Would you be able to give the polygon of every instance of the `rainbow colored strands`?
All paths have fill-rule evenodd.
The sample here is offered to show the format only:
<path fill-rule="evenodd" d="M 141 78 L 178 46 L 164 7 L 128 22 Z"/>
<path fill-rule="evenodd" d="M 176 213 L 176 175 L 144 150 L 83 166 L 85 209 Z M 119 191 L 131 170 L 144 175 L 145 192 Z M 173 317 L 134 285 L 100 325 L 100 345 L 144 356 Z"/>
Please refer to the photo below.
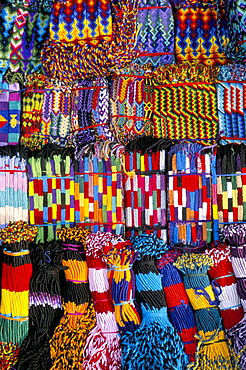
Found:
<path fill-rule="evenodd" d="M 142 234 L 142 235 L 131 238 L 133 246 L 138 253 L 139 259 L 134 264 L 133 268 L 135 273 L 136 283 L 136 298 L 141 307 L 142 315 L 142 322 L 136 330 L 124 340 L 124 335 L 122 339 L 123 356 L 122 363 L 122 369 L 137 370 L 157 370 L 167 368 L 180 370 L 186 367 L 188 360 L 187 356 L 183 351 L 183 347 L 180 338 L 167 317 L 167 309 L 161 282 L 161 277 L 155 264 L 155 258 L 163 254 L 168 249 L 162 240 L 153 235 Z"/>
<path fill-rule="evenodd" d="M 186 0 L 170 0 L 174 7 L 175 31 L 175 56 L 178 63 L 189 61 L 196 61 L 208 65 L 227 64 L 227 59 L 224 50 L 229 41 L 228 36 L 226 10 L 227 0 L 204 0 L 200 1 Z"/>
<path fill-rule="evenodd" d="M 28 332 L 29 310 L 29 302 L 28 298 L 30 283 L 33 271 L 32 265 L 29 254 L 29 248 L 30 244 L 35 238 L 37 231 L 37 227 L 28 226 L 27 222 L 20 221 L 11 223 L 4 229 L 0 229 L 0 240 L 2 241 L 3 253 L 3 259 L 1 273 L 1 293 L 0 316 L 0 361 L 1 369 L 9 369 L 14 365 L 18 358 L 19 353 L 19 349 Z"/>
<path fill-rule="evenodd" d="M 244 138 L 246 135 L 246 108 L 244 103 L 246 86 L 245 80 L 246 68 L 244 65 L 235 65 L 229 64 L 221 67 L 218 77 L 219 80 L 216 84 L 218 107 L 219 131 L 224 133 L 222 135 L 236 143 L 241 142 L 240 138 Z M 228 143 L 222 138 L 222 143 Z"/>
<path fill-rule="evenodd" d="M 47 42 L 42 51 L 42 62 L 45 73 L 51 77 L 60 79 L 67 82 L 74 81 L 85 78 L 94 78 L 98 76 L 104 77 L 111 74 L 114 68 L 123 68 L 131 62 L 137 55 L 135 44 L 137 33 L 137 24 L 136 19 L 138 8 L 138 1 L 125 0 L 116 4 L 113 2 L 109 5 L 109 1 L 94 3 L 76 0 L 72 2 L 55 1 L 51 26 L 51 37 L 53 37 L 52 32 L 55 28 L 58 30 L 65 27 L 64 38 L 60 35 L 54 36 L 55 40 L 51 39 Z M 107 26 L 111 21 L 111 17 L 107 10 L 108 8 L 110 12 L 110 5 L 112 10 L 112 33 L 104 30 L 107 27 L 101 27 L 99 31 L 105 33 L 99 37 L 97 25 L 102 22 Z M 90 15 L 90 11 L 95 11 L 95 5 L 97 5 L 100 13 L 102 7 L 106 7 L 106 11 L 101 12 L 100 17 L 96 18 L 97 13 Z M 70 17 L 71 12 L 73 7 L 77 8 L 75 13 Z M 67 17 L 62 18 L 62 13 L 66 11 L 67 6 Z M 89 13 L 85 14 L 85 7 L 89 7 Z M 95 28 L 88 33 L 86 27 Z M 74 25 L 78 25 L 80 29 L 73 29 Z M 85 19 L 82 25 L 80 19 Z M 57 5 L 57 12 L 55 8 Z"/>
<path fill-rule="evenodd" d="M 51 352 L 51 356 L 53 364 L 50 370 L 62 369 L 77 370 L 83 368 L 84 356 L 84 347 L 86 343 L 86 339 L 90 332 L 96 326 L 96 321 L 95 312 L 89 289 L 88 274 L 88 267 L 86 261 L 85 251 L 86 245 L 86 238 L 90 231 L 77 227 L 72 228 L 64 228 L 57 230 L 57 237 L 61 239 L 64 252 L 62 263 L 65 269 L 65 284 L 62 293 L 63 297 L 64 315 L 61 319 L 59 324 L 55 329 L 53 336 L 50 342 Z"/>
<path fill-rule="evenodd" d="M 116 72 L 112 79 L 109 92 L 110 96 L 109 113 L 110 111 L 110 126 L 114 136 L 118 141 L 124 144 L 137 137 L 140 135 L 149 135 L 153 134 L 153 129 L 151 124 L 152 108 L 150 101 L 151 97 L 150 92 L 151 91 L 146 82 L 151 74 L 148 70 L 148 66 L 146 66 L 146 70 L 135 64 L 130 67 Z"/>
<path fill-rule="evenodd" d="M 246 176 L 244 175 L 246 172 L 246 146 L 243 144 L 240 145 L 232 144 L 218 147 L 217 152 L 217 163 L 216 167 L 217 177 L 217 199 L 218 215 L 219 227 L 223 227 L 223 223 L 238 222 L 244 221 L 246 217 Z"/>
<path fill-rule="evenodd" d="M 137 45 L 141 51 L 138 57 L 135 61 L 141 65 L 148 63 L 151 63 L 154 67 L 161 65 L 174 63 L 174 21 L 172 9 L 169 0 L 141 0 L 140 2 L 137 20 L 140 28 L 138 32 Z"/>
<path fill-rule="evenodd" d="M 10 83 L 3 81 L 0 85 L 0 120 L 0 146 L 9 144 L 14 145 L 19 142 L 20 132 L 20 125 L 21 105 L 21 101 L 20 86 L 18 82 Z"/>
<path fill-rule="evenodd" d="M 103 247 L 103 258 L 106 262 L 108 267 L 108 275 L 110 292 L 113 301 L 116 319 L 120 333 L 124 335 L 128 332 L 134 332 L 139 327 L 141 320 L 138 308 L 135 303 L 135 279 L 132 267 L 137 257 L 137 255 L 130 241 L 116 240 L 108 241 Z"/>
<path fill-rule="evenodd" d="M 112 142 L 106 142 L 103 144 L 96 144 L 92 146 L 83 147 L 83 152 L 79 153 L 78 161 L 75 165 L 75 212 L 76 224 L 90 228 L 92 232 L 101 231 L 113 232 L 117 235 L 124 234 L 124 223 L 122 184 L 122 173 L 120 153 L 123 147 L 116 143 Z"/>
<path fill-rule="evenodd" d="M 211 209 L 212 205 L 211 188 L 211 153 L 204 151 L 205 147 L 199 144 L 188 143 L 182 143 L 172 147 L 169 153 L 169 168 L 168 175 L 169 179 L 168 196 L 169 202 L 168 206 L 169 218 L 169 236 L 170 244 L 182 243 L 191 245 L 195 247 L 200 247 L 211 241 L 212 233 L 212 220 Z"/>
<path fill-rule="evenodd" d="M 245 343 L 246 337 L 246 321 L 244 317 L 244 313 L 237 290 L 237 285 L 235 276 L 233 272 L 232 262 L 230 261 L 235 257 L 231 256 L 230 246 L 220 244 L 206 250 L 206 254 L 212 258 L 214 265 L 210 267 L 208 274 L 214 286 L 221 290 L 221 294 L 219 296 L 219 306 L 220 312 L 226 332 L 226 338 L 230 341 L 237 356 L 242 369 L 245 368 L 245 356 L 242 350 L 242 343 Z M 246 348 L 243 344 L 243 348 L 245 351 Z"/>
<path fill-rule="evenodd" d="M 230 349 L 225 337 L 225 333 L 222 325 L 218 307 L 219 302 L 210 283 L 207 272 L 209 268 L 213 263 L 210 256 L 191 253 L 185 253 L 179 256 L 174 264 L 183 274 L 185 288 L 192 306 L 195 311 L 195 317 L 198 333 L 197 337 L 199 341 L 196 354 L 196 362 L 189 364 L 188 369 L 194 369 L 205 370 L 209 369 L 214 370 L 221 368 L 233 370 L 240 368 L 234 354 L 230 352 Z"/>
<path fill-rule="evenodd" d="M 89 270 L 89 285 L 94 304 L 96 315 L 96 325 L 87 338 L 84 350 L 84 368 L 88 370 L 94 369 L 103 370 L 117 370 L 121 369 L 121 353 L 120 338 L 115 315 L 113 303 L 110 295 L 107 265 L 103 258 L 103 247 L 112 241 L 116 242 L 123 239 L 108 232 L 96 231 L 98 232 L 89 234 L 86 239 L 86 259 Z"/>
<path fill-rule="evenodd" d="M 162 283 L 169 317 L 172 324 L 177 331 L 184 345 L 184 350 L 188 357 L 190 362 L 195 362 L 195 355 L 198 342 L 196 337 L 197 329 L 194 316 L 184 284 L 182 275 L 173 264 L 181 253 L 180 251 L 170 250 L 166 252 L 158 259 L 156 264 L 161 273 L 162 279 Z"/>
<path fill-rule="evenodd" d="M 38 226 L 39 230 L 36 241 L 44 242 L 55 239 L 56 233 L 56 229 L 62 226 L 69 226 L 74 223 L 75 219 L 74 196 L 74 165 L 71 157 L 73 156 L 73 149 L 69 148 L 59 148 L 51 144 L 43 146 L 42 150 L 30 153 L 28 161 L 29 185 L 29 212 L 30 224 L 34 224 Z"/>
<path fill-rule="evenodd" d="M 126 227 L 126 236 L 128 237 L 145 233 L 153 233 L 167 242 L 167 201 L 166 158 L 166 153 L 170 148 L 172 144 L 171 140 L 157 139 L 149 137 L 143 137 L 129 142 L 124 155 L 125 161 L 125 170 L 126 174 L 123 182 L 124 192 Z"/>
<path fill-rule="evenodd" d="M 152 106 L 153 116 L 154 136 L 160 138 L 160 137 L 172 139 L 185 139 L 198 140 L 206 145 L 214 143 L 218 135 L 218 125 L 217 102 L 216 88 L 214 83 L 216 80 L 218 72 L 218 67 L 206 66 L 199 64 L 194 65 L 190 64 L 178 65 L 163 66 L 158 68 L 152 73 L 152 78 L 146 81 L 150 83 L 151 95 L 150 103 Z"/>
<path fill-rule="evenodd" d="M 5 228 L 10 221 L 20 221 L 18 220 L 28 221 L 28 194 L 26 160 L 22 157 L 22 153 L 17 152 L 17 147 L 7 146 L 0 149 L 0 223 L 0 228 Z"/>
<path fill-rule="evenodd" d="M 39 8 L 35 7 L 35 3 L 38 1 L 30 2 L 20 0 L 14 1 L 8 0 L 7 5 L 2 7 L 0 13 L 0 22 L 1 26 L 0 33 L 1 48 L 0 53 L 0 70 L 3 75 L 9 67 L 13 71 L 19 71 L 31 73 L 41 67 L 40 52 L 44 43 L 48 37 L 48 32 L 50 16 L 45 5 L 43 7 L 41 1 L 39 2 Z"/>
<path fill-rule="evenodd" d="M 71 115 L 71 136 L 76 150 L 78 150 L 85 145 L 92 142 L 98 141 L 113 140 L 113 135 L 109 128 L 109 84 L 106 78 L 99 78 L 93 81 L 89 80 L 83 80 L 73 86 L 71 100 L 72 100 Z"/>
<path fill-rule="evenodd" d="M 246 365 L 246 348 L 245 344 L 246 326 L 246 318 L 245 314 L 246 310 L 246 294 L 245 283 L 246 279 L 245 275 L 246 239 L 246 224 L 231 225 L 227 225 L 221 230 L 226 240 L 230 244 L 231 254 L 231 260 L 232 266 L 236 279 L 237 288 L 237 292 L 241 300 L 244 312 L 244 317 L 242 321 L 235 327 L 229 333 L 234 344 L 234 349 L 240 360 L 240 365 L 242 366 L 242 370 Z"/>
<path fill-rule="evenodd" d="M 228 0 L 227 7 L 227 18 L 229 34 L 230 39 L 228 44 L 226 50 L 227 57 L 231 60 L 235 62 L 245 62 L 246 52 L 245 45 L 246 37 L 246 6 L 245 8 L 246 3 L 245 0 Z"/>
<path fill-rule="evenodd" d="M 23 342 L 20 349 L 19 361 L 15 365 L 15 369 L 22 370 L 22 369 L 31 370 L 50 369 L 52 365 L 49 342 L 53 334 L 55 328 L 58 324 L 62 316 L 63 311 L 62 307 L 61 290 L 59 272 L 63 268 L 61 264 L 62 254 L 61 244 L 55 240 L 49 243 L 34 245 L 31 251 L 32 259 L 34 267 L 34 273 L 30 285 L 29 306 L 30 304 L 29 315 L 29 321 L 30 323 L 28 335 Z"/>

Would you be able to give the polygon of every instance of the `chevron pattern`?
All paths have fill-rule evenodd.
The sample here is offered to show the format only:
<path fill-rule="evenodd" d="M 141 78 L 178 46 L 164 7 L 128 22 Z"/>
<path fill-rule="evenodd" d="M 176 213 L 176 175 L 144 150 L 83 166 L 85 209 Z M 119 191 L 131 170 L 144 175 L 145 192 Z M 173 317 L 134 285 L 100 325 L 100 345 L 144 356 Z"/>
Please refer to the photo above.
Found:
<path fill-rule="evenodd" d="M 175 1 L 175 55 L 178 63 L 195 60 L 206 65 L 222 65 L 227 63 L 227 59 L 224 50 L 229 41 L 226 20 L 226 14 L 225 9 L 222 5 L 221 7 L 213 1 L 203 2 L 186 0 L 181 3 Z"/>

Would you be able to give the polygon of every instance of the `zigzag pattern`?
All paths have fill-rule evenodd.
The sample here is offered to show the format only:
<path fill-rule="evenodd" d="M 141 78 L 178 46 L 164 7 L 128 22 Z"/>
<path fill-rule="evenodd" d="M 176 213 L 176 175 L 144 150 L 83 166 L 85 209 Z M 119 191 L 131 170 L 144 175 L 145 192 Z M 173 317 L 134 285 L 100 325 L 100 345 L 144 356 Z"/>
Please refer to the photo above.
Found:
<path fill-rule="evenodd" d="M 79 0 L 75 0 L 70 2 L 64 2 L 59 0 L 54 2 L 50 26 L 50 40 L 61 41 L 66 43 L 71 42 L 77 42 L 81 44 L 84 42 L 89 43 L 95 46 L 99 43 L 102 38 L 105 40 L 111 40 L 112 36 L 112 19 L 110 3 L 108 0 L 102 0 L 98 1 L 94 0 L 87 2 Z"/>
<path fill-rule="evenodd" d="M 170 64 L 174 62 L 174 21 L 171 7 L 168 0 L 158 0 L 154 1 L 148 0 L 144 0 L 140 2 L 140 9 L 138 15 L 138 24 L 140 28 L 137 41 L 137 47 L 141 48 L 140 56 L 135 61 L 141 65 L 148 63 L 157 66 L 164 64 Z"/>
<path fill-rule="evenodd" d="M 180 63 L 189 60 L 195 60 L 206 65 L 211 65 L 226 64 L 227 60 L 224 53 L 224 49 L 228 42 L 228 37 L 225 22 L 225 9 L 220 7 L 218 12 L 216 5 L 214 7 L 210 4 L 202 6 L 199 1 L 192 3 L 192 7 L 186 7 L 182 5 L 177 6 L 175 13 L 175 28 L 176 32 L 175 37 L 175 54 L 178 62 Z"/>

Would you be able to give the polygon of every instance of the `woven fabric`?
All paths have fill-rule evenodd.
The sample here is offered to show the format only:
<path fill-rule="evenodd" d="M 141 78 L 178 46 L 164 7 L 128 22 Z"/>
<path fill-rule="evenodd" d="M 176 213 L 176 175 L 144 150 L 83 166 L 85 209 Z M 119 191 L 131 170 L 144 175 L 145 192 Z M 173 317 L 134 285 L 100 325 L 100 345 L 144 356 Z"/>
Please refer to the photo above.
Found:
<path fill-rule="evenodd" d="M 246 126 L 245 109 L 244 99 L 246 87 L 245 82 L 245 66 L 236 64 L 238 65 L 230 65 L 222 66 L 218 76 L 220 81 L 216 84 L 218 107 L 219 127 L 220 133 L 222 130 L 224 136 L 233 140 L 233 142 L 240 142 L 240 138 L 244 138 L 246 135 Z M 227 142 L 223 141 L 221 142 L 225 143 Z"/>
<path fill-rule="evenodd" d="M 51 12 L 52 8 L 52 5 L 54 0 L 6 0 L 2 2 L 9 5 L 10 5 L 13 7 L 24 7 L 28 9 L 30 9 L 34 11 L 36 10 L 48 12 Z"/>
<path fill-rule="evenodd" d="M 50 24 L 50 39 L 55 41 L 70 42 L 76 42 L 80 44 L 86 43 L 90 43 L 95 46 L 103 39 L 107 40 L 107 41 L 112 39 L 112 18 L 110 1 L 90 1 L 74 0 L 67 2 L 56 0 L 53 5 L 52 14 Z"/>
<path fill-rule="evenodd" d="M 26 163 L 25 159 L 21 159 L 19 153 L 13 156 L 6 156 L 1 153 L 0 158 L 0 200 L 1 198 L 0 207 L 0 228 L 5 228 L 10 221 L 17 221 L 22 220 L 28 222 L 29 217 L 28 212 L 28 193 Z"/>
<path fill-rule="evenodd" d="M 110 126 L 116 139 L 125 144 L 130 140 L 142 135 L 153 135 L 153 130 L 151 123 L 152 112 L 151 109 L 151 95 L 147 88 L 148 87 L 146 83 L 147 75 L 145 75 L 145 71 L 135 65 L 131 69 L 125 70 L 118 74 L 114 75 L 110 89 Z"/>
<path fill-rule="evenodd" d="M 163 137 L 173 139 L 195 139 L 205 143 L 215 142 L 218 132 L 218 121 L 216 91 L 214 82 L 217 76 L 218 69 L 199 65 L 174 65 L 161 67 L 154 71 L 151 79 L 152 87 L 151 101 L 153 114 L 154 137 Z"/>
<path fill-rule="evenodd" d="M 51 77 L 66 80 L 67 82 L 87 78 L 91 79 L 100 76 L 104 77 L 111 74 L 113 69 L 126 67 L 137 55 L 135 44 L 137 32 L 136 21 L 138 2 L 132 2 L 129 0 L 125 0 L 116 4 L 111 3 L 113 20 L 112 27 L 112 38 L 110 32 L 111 16 L 111 12 L 108 1 L 100 2 L 84 2 L 78 0 L 71 2 L 54 2 L 61 6 L 57 13 L 58 21 L 60 10 L 78 5 L 76 11 L 70 19 L 69 13 L 63 20 L 57 24 L 58 28 L 68 21 L 64 35 L 56 40 L 50 39 L 46 44 L 42 51 L 42 61 L 45 72 Z M 86 39 L 80 44 L 81 37 L 86 37 Z M 97 24 L 103 24 L 99 31 Z M 88 13 L 85 13 L 84 8 L 87 8 Z M 84 19 L 81 25 L 80 18 Z M 99 11 L 94 11 L 96 7 Z M 101 11 L 104 6 L 103 13 Z M 61 38 L 65 38 L 64 42 Z M 70 31 L 72 36 L 69 36 Z M 102 35 L 106 33 L 105 37 Z"/>
<path fill-rule="evenodd" d="M 21 4 L 16 4 L 15 9 L 8 5 L 1 8 L 0 17 L 0 22 L 1 26 L 0 31 L 0 39 L 1 43 L 0 54 L 0 71 L 3 75 L 9 67 L 13 71 L 31 72 L 36 70 L 41 67 L 41 62 L 39 58 L 42 47 L 48 36 L 48 29 L 50 17 L 48 13 L 35 11 L 26 7 Z"/>
<path fill-rule="evenodd" d="M 139 30 L 137 40 L 137 46 L 141 51 L 139 56 L 135 61 L 141 65 L 148 63 L 150 63 L 155 66 L 174 63 L 174 21 L 172 9 L 169 0 L 140 0 L 139 9 L 137 19 Z"/>
<path fill-rule="evenodd" d="M 10 84 L 3 82 L 0 88 L 1 92 L 0 97 L 0 146 L 10 144 L 14 145 L 19 142 L 20 132 L 20 122 L 21 106 L 21 102 L 20 87 L 18 83 Z"/>
<path fill-rule="evenodd" d="M 44 147 L 41 151 L 37 152 L 29 157 L 28 162 L 29 184 L 28 183 L 29 205 L 29 212 L 30 224 L 39 226 L 39 232 L 37 238 L 41 242 L 53 240 L 55 236 L 56 229 L 64 225 L 68 226 L 74 223 L 75 219 L 74 198 L 74 166 L 71 157 L 71 152 L 64 149 L 59 149 L 50 145 Z"/>
<path fill-rule="evenodd" d="M 149 149 L 144 147 L 144 142 L 139 138 L 139 144 L 135 143 L 139 146 L 140 150 L 130 150 L 125 153 L 125 169 L 126 173 L 123 184 L 124 189 L 124 193 L 126 228 L 126 237 L 142 234 L 144 232 L 149 233 L 153 233 L 165 241 L 167 241 L 167 191 L 166 168 L 166 153 L 165 146 L 162 142 L 163 150 L 161 150 L 161 143 L 159 139 L 153 144 L 149 143 Z M 170 143 L 166 143 L 166 149 L 170 148 Z M 132 146 L 130 141 L 127 148 Z"/>
<path fill-rule="evenodd" d="M 177 144 L 169 152 L 168 192 L 169 232 L 169 241 L 171 244 L 182 243 L 186 245 L 201 246 L 211 241 L 212 235 L 212 216 L 211 212 L 212 208 L 211 185 L 211 155 L 208 153 L 204 154 L 202 151 L 203 147 L 199 144 Z"/>
<path fill-rule="evenodd" d="M 229 0 L 227 7 L 227 19 L 229 32 L 230 40 L 229 44 L 227 45 L 226 52 L 229 59 L 235 62 L 244 62 L 246 54 L 246 43 L 245 45 L 246 39 L 246 0 Z"/>
<path fill-rule="evenodd" d="M 115 155 L 110 148 L 108 154 L 99 156 L 100 150 L 90 157 L 84 156 L 79 157 L 75 170 L 75 214 L 76 224 L 88 227 L 94 232 L 99 231 L 109 231 L 119 235 L 124 233 L 124 222 L 123 204 L 122 181 L 123 173 L 122 175 L 121 161 L 119 155 Z"/>
<path fill-rule="evenodd" d="M 71 138 L 76 149 L 77 152 L 80 147 L 89 143 L 90 142 L 110 140 L 113 140 L 113 135 L 109 128 L 109 90 L 108 81 L 104 78 L 99 78 L 95 81 L 85 80 L 73 86 L 71 100 L 72 107 L 71 108 Z"/>
<path fill-rule="evenodd" d="M 217 192 L 216 190 L 217 200 L 218 214 L 219 228 L 223 227 L 223 223 L 240 222 L 244 221 L 246 216 L 246 199 L 245 195 L 246 183 L 246 179 L 244 173 L 246 173 L 246 167 L 245 158 L 246 148 L 244 144 L 238 145 L 229 144 L 218 148 L 217 157 L 217 164 L 216 168 L 217 176 Z"/>
<path fill-rule="evenodd" d="M 228 35 L 226 15 L 226 1 L 192 1 L 188 0 L 182 1 L 174 1 L 175 35 L 175 56 L 178 63 L 180 63 L 193 60 L 206 65 L 210 65 L 227 64 L 227 59 L 224 50 L 228 42 Z"/>

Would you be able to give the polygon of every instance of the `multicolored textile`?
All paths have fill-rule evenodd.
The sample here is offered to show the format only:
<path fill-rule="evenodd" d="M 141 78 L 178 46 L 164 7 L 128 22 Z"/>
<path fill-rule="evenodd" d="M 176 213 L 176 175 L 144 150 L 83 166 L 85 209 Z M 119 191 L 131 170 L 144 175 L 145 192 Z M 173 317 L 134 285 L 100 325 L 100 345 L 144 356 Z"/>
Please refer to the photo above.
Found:
<path fill-rule="evenodd" d="M 167 206 L 166 157 L 166 152 L 172 144 L 169 140 L 165 141 L 158 139 L 144 138 L 144 137 L 131 142 L 126 146 L 125 159 L 125 166 L 126 174 L 123 180 L 126 227 L 126 237 L 142 234 L 144 232 L 148 233 L 153 233 L 165 241 L 167 241 Z"/>
<path fill-rule="evenodd" d="M 125 144 L 130 140 L 142 135 L 152 135 L 154 132 L 151 123 L 152 112 L 151 109 L 151 96 L 146 84 L 146 80 L 149 74 L 134 64 L 130 69 L 126 69 L 114 75 L 110 88 L 110 126 L 117 141 Z"/>
<path fill-rule="evenodd" d="M 218 307 L 219 302 L 212 287 L 207 274 L 209 267 L 213 265 L 212 258 L 206 255 L 201 255 L 193 253 L 185 253 L 181 256 L 179 256 L 174 264 L 183 274 L 185 288 L 192 306 L 195 311 L 195 318 L 197 326 L 199 338 L 199 342 L 196 355 L 196 360 L 190 367 L 190 369 L 199 369 L 204 370 L 208 369 L 215 370 L 219 368 L 223 368 L 230 370 L 240 369 L 240 367 L 230 350 L 228 343 L 225 337 L 225 332 L 222 325 Z"/>
<path fill-rule="evenodd" d="M 168 190 L 169 232 L 169 242 L 172 244 L 180 243 L 200 247 L 205 244 L 210 242 L 212 238 L 212 206 L 211 183 L 211 154 L 204 152 L 204 147 L 199 144 L 184 144 L 176 144 L 169 152 Z"/>
<path fill-rule="evenodd" d="M 9 144 L 14 145 L 19 142 L 20 132 L 20 124 L 21 104 L 21 100 L 20 85 L 17 83 L 9 84 L 4 81 L 0 86 L 0 92 L 1 90 L 0 97 L 0 146 Z"/>
<path fill-rule="evenodd" d="M 198 342 L 196 337 L 197 331 L 193 310 L 192 310 L 187 293 L 184 286 L 182 275 L 173 264 L 181 253 L 182 252 L 171 250 L 163 254 L 163 256 L 157 260 L 157 267 L 161 273 L 162 279 L 162 283 L 169 315 L 171 323 L 177 331 L 184 345 L 184 349 L 189 358 L 190 363 L 195 361 L 195 355 Z"/>
<path fill-rule="evenodd" d="M 63 42 L 66 43 L 70 43 L 74 42 L 83 45 L 85 42 L 95 46 L 103 40 L 109 41 L 112 40 L 112 18 L 111 5 L 109 0 L 103 1 L 90 1 L 73 0 L 71 1 L 55 0 L 53 6 L 50 23 L 50 40 Z"/>
<path fill-rule="evenodd" d="M 233 144 L 217 147 L 217 163 L 216 167 L 217 179 L 217 189 L 216 194 L 217 198 L 218 216 L 219 228 L 228 223 L 241 222 L 246 219 L 246 195 L 245 191 L 246 187 L 246 176 L 244 175 L 246 172 L 246 161 L 245 157 L 246 153 L 246 146 L 243 144 L 239 145 Z"/>
<path fill-rule="evenodd" d="M 57 15 L 59 23 L 54 23 L 55 18 L 52 18 L 51 31 L 63 32 L 47 42 L 42 51 L 42 59 L 44 70 L 50 77 L 59 79 L 67 82 L 86 78 L 94 78 L 98 76 L 104 77 L 111 74 L 113 69 L 119 68 L 123 68 L 133 60 L 137 55 L 135 44 L 137 32 L 136 19 L 138 7 L 138 1 L 125 0 L 120 2 L 111 4 L 112 8 L 113 23 L 111 29 L 111 13 L 109 1 L 99 2 L 88 2 L 79 0 L 75 0 L 70 2 L 56 1 L 58 8 Z M 67 6 L 68 8 L 66 17 L 61 17 Z M 69 15 L 73 9 L 76 9 L 71 19 Z"/>
<path fill-rule="evenodd" d="M 37 241 L 50 241 L 54 239 L 56 234 L 56 229 L 62 226 L 69 226 L 74 223 L 75 219 L 74 196 L 74 165 L 71 158 L 73 151 L 70 149 L 60 149 L 52 145 L 48 145 L 30 155 L 28 161 L 29 185 L 29 212 L 30 224 L 39 226 L 39 231 L 37 237 Z"/>
<path fill-rule="evenodd" d="M 174 22 L 172 9 L 169 0 L 140 0 L 139 9 L 137 19 L 139 29 L 137 37 L 137 46 L 140 50 L 139 57 L 134 61 L 142 65 L 150 62 L 154 67 L 161 65 L 174 63 Z"/>
<path fill-rule="evenodd" d="M 34 10 L 28 6 L 24 5 L 22 1 L 11 1 L 11 3 L 14 7 L 8 5 L 1 8 L 0 15 L 0 74 L 4 74 L 9 67 L 13 71 L 21 71 L 30 73 L 41 67 L 41 62 L 39 58 L 44 42 L 48 37 L 48 31 L 50 15 L 43 9 L 40 12 L 40 6 L 39 9 Z M 25 5 L 28 2 L 24 1 Z"/>
<path fill-rule="evenodd" d="M 224 137 L 235 142 L 240 142 L 240 138 L 246 138 L 246 115 L 245 96 L 246 92 L 245 76 L 246 68 L 242 65 L 225 65 L 227 66 L 222 66 L 218 76 L 219 81 L 216 85 L 218 108 L 219 127 L 219 131 L 222 132 L 222 138 Z M 223 141 L 221 142 L 225 143 L 227 142 Z"/>
<path fill-rule="evenodd" d="M 246 39 L 246 0 L 228 0 L 227 9 L 227 20 L 230 40 L 227 46 L 226 51 L 227 57 L 231 60 L 235 62 L 244 62 L 246 57 L 246 43 L 245 45 Z"/>
<path fill-rule="evenodd" d="M 72 103 L 71 112 L 71 138 L 77 151 L 84 145 L 97 141 L 113 140 L 113 135 L 109 128 L 109 82 L 104 78 L 98 78 L 96 81 L 84 80 L 74 85 L 72 89 L 71 96 Z"/>
<path fill-rule="evenodd" d="M 178 63 L 190 61 L 196 61 L 208 65 L 226 64 L 227 60 L 225 55 L 224 50 L 228 42 L 228 35 L 226 13 L 226 7 L 227 1 L 223 0 L 194 1 L 192 0 L 171 0 L 174 6 L 175 32 L 175 56 Z"/>
<path fill-rule="evenodd" d="M 173 139 L 194 139 L 207 144 L 215 141 L 218 134 L 218 122 L 216 89 L 214 83 L 217 76 L 218 68 L 214 67 L 208 67 L 201 65 L 173 65 L 161 67 L 155 70 L 152 74 L 151 83 L 152 95 L 151 100 L 153 115 L 154 137 L 163 137 Z"/>
<path fill-rule="evenodd" d="M 86 146 L 84 149 L 84 155 L 79 156 L 78 161 L 75 165 L 75 214 L 76 224 L 87 228 L 88 226 L 93 232 L 100 231 L 114 232 L 117 235 L 124 234 L 124 224 L 123 201 L 122 180 L 123 176 L 120 155 L 115 151 L 123 149 L 117 144 L 107 142 L 105 146 L 95 146 L 95 155 L 90 151 L 86 153 Z"/>
<path fill-rule="evenodd" d="M 26 161 L 20 157 L 19 153 L 15 151 L 15 154 L 11 154 L 7 155 L 7 147 L 3 147 L 4 151 L 0 149 L 0 219 L 0 228 L 5 228 L 10 221 L 17 221 L 22 220 L 28 222 L 29 217 L 28 212 L 28 195 L 27 176 Z"/>
<path fill-rule="evenodd" d="M 37 149 L 48 142 L 58 144 L 61 146 L 65 146 L 71 144 L 70 134 L 71 130 L 71 118 L 72 104 L 71 87 L 67 86 L 60 86 L 54 83 L 42 74 L 38 74 L 34 73 L 27 76 L 26 88 L 24 92 L 22 116 L 22 131 L 21 142 L 26 146 Z"/>
<path fill-rule="evenodd" d="M 25 222 L 19 221 L 15 223 L 11 223 L 4 229 L 0 230 L 0 239 L 3 243 L 3 257 L 1 269 L 1 291 L 0 314 L 0 359 L 1 369 L 10 369 L 17 360 L 19 352 L 19 348 L 28 333 L 29 321 L 29 293 L 30 281 L 32 276 L 33 270 L 31 261 L 29 248 L 30 244 L 34 239 L 37 232 L 37 227 L 31 227 Z"/>

